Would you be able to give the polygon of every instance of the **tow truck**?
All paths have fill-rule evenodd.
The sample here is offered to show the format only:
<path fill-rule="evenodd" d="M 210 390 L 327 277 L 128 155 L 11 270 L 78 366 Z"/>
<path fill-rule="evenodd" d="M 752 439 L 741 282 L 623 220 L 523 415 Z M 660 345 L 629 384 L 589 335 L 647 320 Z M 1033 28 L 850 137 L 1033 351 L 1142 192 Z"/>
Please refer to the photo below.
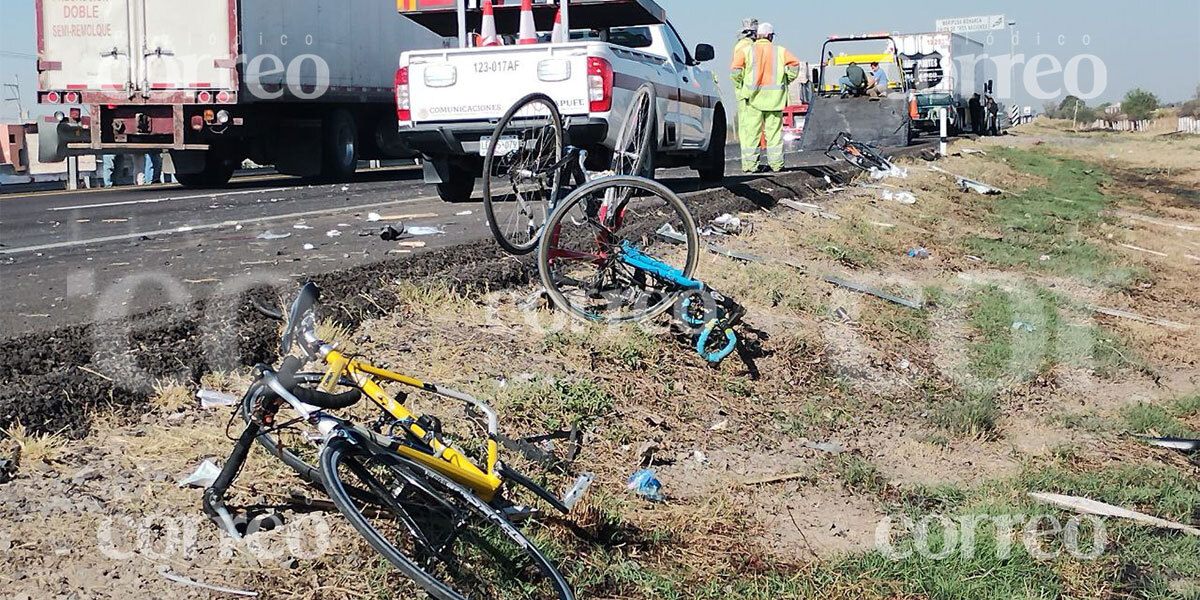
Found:
<path fill-rule="evenodd" d="M 657 132 L 649 176 L 655 167 L 691 166 L 705 181 L 719 181 L 724 177 L 727 115 L 714 72 L 701 66 L 715 57 L 713 46 L 702 43 L 689 50 L 661 7 L 652 0 L 575 0 L 559 3 L 540 0 L 531 7 L 538 32 L 550 31 L 560 8 L 569 42 L 471 47 L 469 31 L 480 31 L 483 16 L 476 0 L 457 0 L 409 0 L 401 3 L 402 14 L 440 35 L 459 38 L 460 48 L 406 51 L 400 55 L 396 78 L 397 112 L 402 142 L 423 154 L 425 182 L 435 184 L 443 201 L 454 202 L 470 199 L 494 125 L 511 106 L 530 92 L 543 92 L 555 100 L 564 118 L 568 143 L 587 150 L 590 158 L 606 168 L 624 115 L 638 88 L 648 83 L 653 86 L 657 101 Z M 501 35 L 518 32 L 521 2 L 495 0 L 494 19 Z"/>

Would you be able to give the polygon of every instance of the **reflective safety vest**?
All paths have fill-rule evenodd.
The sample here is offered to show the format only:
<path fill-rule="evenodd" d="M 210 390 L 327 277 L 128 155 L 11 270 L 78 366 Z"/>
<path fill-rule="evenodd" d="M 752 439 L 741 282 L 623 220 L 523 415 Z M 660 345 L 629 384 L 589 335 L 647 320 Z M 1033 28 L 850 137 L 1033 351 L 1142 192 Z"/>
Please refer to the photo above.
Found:
<path fill-rule="evenodd" d="M 754 42 L 753 38 L 744 37 L 737 41 L 733 51 L 733 55 L 744 54 L 747 49 L 752 47 Z M 735 97 L 739 100 L 745 100 L 746 96 L 742 85 L 742 81 L 737 77 L 733 75 Z"/>
<path fill-rule="evenodd" d="M 759 40 L 743 50 L 745 65 L 742 82 L 743 97 L 749 101 L 751 106 L 761 111 L 782 111 L 787 105 L 787 87 L 798 75 L 798 67 L 787 67 L 788 53 L 785 48 L 764 40 Z M 756 64 L 760 45 L 767 45 L 771 47 L 772 63 L 760 66 Z"/>

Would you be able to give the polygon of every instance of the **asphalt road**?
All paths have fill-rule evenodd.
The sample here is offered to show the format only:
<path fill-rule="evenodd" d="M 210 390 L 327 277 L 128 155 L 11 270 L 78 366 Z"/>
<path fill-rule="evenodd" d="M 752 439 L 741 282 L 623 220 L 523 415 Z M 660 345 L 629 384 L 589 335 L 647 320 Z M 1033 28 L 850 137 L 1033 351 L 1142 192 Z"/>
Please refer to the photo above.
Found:
<path fill-rule="evenodd" d="M 285 282 L 295 277 L 331 271 L 381 260 L 390 254 L 425 251 L 475 241 L 489 236 L 477 186 L 475 201 L 454 205 L 440 201 L 431 186 L 423 185 L 419 168 L 407 167 L 363 172 L 343 184 L 307 185 L 285 175 L 238 179 L 222 190 L 188 190 L 174 184 L 97 190 L 0 195 L 0 295 L 6 308 L 0 315 L 0 337 L 142 312 L 169 302 L 190 302 L 219 290 L 255 284 Z M 686 169 L 659 170 L 657 178 L 679 193 L 703 189 L 694 172 Z M 445 233 L 409 236 L 402 243 L 381 241 L 377 233 L 388 223 L 409 227 L 434 227 Z M 730 161 L 728 172 L 737 172 L 737 161 Z M 371 222 L 371 212 L 383 218 Z"/>

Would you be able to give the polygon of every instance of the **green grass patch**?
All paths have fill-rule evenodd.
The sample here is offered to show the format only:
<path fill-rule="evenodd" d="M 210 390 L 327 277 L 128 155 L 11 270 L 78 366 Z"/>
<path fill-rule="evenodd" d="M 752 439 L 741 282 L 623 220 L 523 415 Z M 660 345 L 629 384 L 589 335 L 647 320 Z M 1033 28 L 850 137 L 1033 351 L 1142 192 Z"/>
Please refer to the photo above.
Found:
<path fill-rule="evenodd" d="M 497 403 L 505 413 L 515 419 L 536 424 L 549 430 L 554 430 L 572 425 L 586 425 L 611 412 L 615 402 L 614 397 L 599 384 L 587 379 L 557 379 L 552 381 L 543 380 L 511 383 L 498 394 Z"/>
<path fill-rule="evenodd" d="M 882 496 L 887 490 L 887 480 L 881 473 L 876 465 L 858 455 L 850 454 L 841 454 L 832 459 L 833 466 L 847 488 L 856 492 L 876 496 Z"/>
<path fill-rule="evenodd" d="M 962 390 L 957 397 L 944 398 L 931 407 L 930 416 L 934 424 L 954 434 L 985 439 L 995 438 L 1000 411 L 995 393 L 990 390 Z"/>
<path fill-rule="evenodd" d="M 1110 180 L 1109 176 L 1098 166 L 1037 151 L 997 148 L 992 152 L 1010 164 L 1015 170 L 1048 179 L 1048 184 L 997 198 L 992 206 L 993 220 L 1003 229 L 1002 238 L 998 240 L 977 236 L 968 237 L 965 241 L 968 251 L 993 264 L 1026 269 L 1034 272 L 1073 276 L 1086 281 L 1124 287 L 1135 280 L 1138 273 L 1133 269 L 1113 266 L 1119 263 L 1113 254 L 1087 239 L 1105 219 L 1101 212 L 1113 207 L 1114 201 L 1103 193 L 1100 186 Z"/>
<path fill-rule="evenodd" d="M 1156 434 L 1162 436 L 1200 438 L 1200 433 L 1184 425 L 1180 420 L 1193 417 L 1200 412 L 1200 396 L 1190 396 L 1178 399 L 1165 406 L 1139 402 L 1125 407 L 1121 412 L 1122 426 L 1130 432 L 1141 434 Z"/>

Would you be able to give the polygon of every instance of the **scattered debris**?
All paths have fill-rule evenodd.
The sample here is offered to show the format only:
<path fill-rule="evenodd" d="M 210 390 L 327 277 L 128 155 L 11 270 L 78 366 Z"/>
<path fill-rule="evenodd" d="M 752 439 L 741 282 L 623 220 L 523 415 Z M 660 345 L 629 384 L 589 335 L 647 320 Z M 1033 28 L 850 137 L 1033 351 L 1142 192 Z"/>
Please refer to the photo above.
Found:
<path fill-rule="evenodd" d="M 0 459 L 0 484 L 9 482 L 16 474 L 18 469 L 16 460 L 11 459 Z"/>
<path fill-rule="evenodd" d="M 566 492 L 561 500 L 563 506 L 570 510 L 586 492 L 595 478 L 595 473 L 583 473 L 577 479 L 570 489 Z"/>
<path fill-rule="evenodd" d="M 800 212 L 804 212 L 824 218 L 832 220 L 839 220 L 842 218 L 835 214 L 824 211 L 821 206 L 804 202 L 800 202 L 793 200 L 785 199 L 778 202 Z"/>
<path fill-rule="evenodd" d="M 375 212 L 370 212 L 367 216 L 367 222 L 376 222 L 381 220 L 382 218 L 380 214 Z"/>
<path fill-rule="evenodd" d="M 403 226 L 399 229 L 391 225 L 387 225 L 380 232 L 380 238 L 384 241 L 397 241 L 403 236 L 404 232 Z"/>
<path fill-rule="evenodd" d="M 728 419 L 722 419 L 708 428 L 710 432 L 711 431 L 722 431 L 726 429 L 728 424 Z"/>
<path fill-rule="evenodd" d="M 206 488 L 212 485 L 220 472 L 220 468 L 210 459 L 205 459 L 192 474 L 177 482 L 178 487 L 191 487 Z"/>
<path fill-rule="evenodd" d="M 936 166 L 932 166 L 928 168 L 932 171 L 955 177 L 958 185 L 963 192 L 972 191 L 982 195 L 996 195 L 1006 193 L 1004 190 L 994 187 L 982 182 L 949 172 Z"/>
<path fill-rule="evenodd" d="M 1190 325 L 1186 324 L 1142 315 L 1135 313 L 1114 309 L 1093 306 L 1089 308 L 1094 312 L 1114 317 L 1123 318 L 1140 322 L 1157 325 L 1175 330 L 1184 331 L 1190 329 Z"/>
<path fill-rule="evenodd" d="M 409 248 L 422 248 L 426 246 L 426 243 L 422 241 L 403 241 L 398 243 L 398 246 Z"/>
<path fill-rule="evenodd" d="M 693 453 L 693 458 L 698 464 L 703 465 L 708 465 L 708 460 L 705 453 L 699 450 L 695 450 Z"/>
<path fill-rule="evenodd" d="M 724 213 L 712 220 L 702 233 L 704 235 L 720 234 L 721 235 L 735 235 L 741 232 L 742 226 L 742 222 L 740 218 L 729 213 Z"/>
<path fill-rule="evenodd" d="M 238 404 L 239 399 L 231 394 L 205 389 L 201 389 L 197 394 L 201 404 L 201 408 L 206 409 L 229 406 L 233 406 Z"/>
<path fill-rule="evenodd" d="M 878 181 L 889 178 L 898 178 L 902 179 L 908 177 L 908 170 L 894 165 L 890 165 L 890 168 L 886 169 L 873 168 L 869 170 L 869 175 L 870 179 Z"/>
<path fill-rule="evenodd" d="M 965 147 L 959 148 L 961 153 L 969 155 L 987 155 L 987 152 L 982 150 L 971 148 Z"/>
<path fill-rule="evenodd" d="M 1188 231 L 1200 231 L 1200 225 L 1196 225 L 1179 223 L 1119 210 L 1113 212 L 1118 216 L 1166 227 L 1170 227 Z"/>
<path fill-rule="evenodd" d="M 265 240 L 275 240 L 288 238 L 292 235 L 290 232 L 286 233 L 278 233 L 268 230 L 258 235 L 256 239 Z"/>
<path fill-rule="evenodd" d="M 904 204 L 915 204 L 916 200 L 915 195 L 910 192 L 904 191 L 899 191 L 895 192 L 885 189 L 881 191 L 881 197 L 883 200 L 894 201 Z"/>
<path fill-rule="evenodd" d="M 1031 324 L 1026 322 L 1017 321 L 1012 323 L 1011 330 L 1016 331 L 1023 331 L 1027 333 L 1031 333 L 1035 331 L 1035 327 Z"/>
<path fill-rule="evenodd" d="M 637 495 L 651 501 L 660 502 L 665 501 L 665 497 L 661 493 L 662 486 L 652 469 L 641 469 L 634 473 L 628 480 L 627 489 Z"/>
<path fill-rule="evenodd" d="M 768 262 L 764 257 L 732 250 L 706 243 L 704 246 L 708 251 L 719 254 L 742 261 L 763 263 Z M 687 239 L 683 234 L 674 229 L 670 223 L 664 223 L 655 233 L 666 239 L 681 243 L 686 243 Z"/>
<path fill-rule="evenodd" d="M 1182 531 L 1195 536 L 1200 536 L 1200 529 L 1097 501 L 1080 497 L 1055 494 L 1030 492 L 1029 497 L 1035 500 L 1073 510 L 1079 513 L 1122 518 L 1145 524 L 1167 529 Z"/>
<path fill-rule="evenodd" d="M 293 225 L 293 229 L 302 230 L 310 230 L 314 228 L 309 225 L 302 223 L 298 223 Z"/>
<path fill-rule="evenodd" d="M 1192 453 L 1196 452 L 1200 452 L 1200 440 L 1196 439 L 1165 437 L 1154 437 L 1138 436 L 1149 444 L 1159 447 Z"/>
<path fill-rule="evenodd" d="M 834 442 L 824 442 L 818 443 L 806 440 L 802 444 L 804 447 L 822 452 L 833 454 L 839 454 L 845 451 L 845 448 L 841 445 Z"/>
<path fill-rule="evenodd" d="M 468 216 L 473 214 L 473 210 L 466 210 L 455 213 L 455 216 Z"/>
<path fill-rule="evenodd" d="M 1118 243 L 1119 246 L 1129 249 L 1165 258 L 1170 256 L 1165 253 L 1144 248 L 1124 243 Z"/>
<path fill-rule="evenodd" d="M 882 299 L 917 310 L 921 310 L 922 306 L 918 302 L 906 299 L 860 284 L 848 281 L 832 275 L 828 275 L 824 277 L 825 281 L 845 288 L 875 296 Z"/>
<path fill-rule="evenodd" d="M 765 484 L 776 483 L 798 479 L 807 479 L 812 477 L 812 473 L 808 472 L 796 472 L 792 473 L 787 473 L 742 481 L 742 486 L 752 486 Z"/>
<path fill-rule="evenodd" d="M 222 593 L 245 597 L 259 597 L 257 592 L 212 585 L 199 582 L 176 574 L 171 572 L 164 567 L 159 573 L 162 577 L 179 584 L 202 588 L 212 591 Z"/>
<path fill-rule="evenodd" d="M 968 260 L 975 262 L 982 262 L 983 260 L 981 257 L 973 255 L 967 255 L 964 257 Z"/>
<path fill-rule="evenodd" d="M 407 227 L 404 232 L 414 235 L 420 236 L 445 234 L 444 229 L 438 227 L 418 226 Z"/>
<path fill-rule="evenodd" d="M 921 259 L 926 259 L 930 258 L 931 254 L 925 247 L 921 247 L 911 249 L 906 253 L 908 257 L 912 258 Z"/>
<path fill-rule="evenodd" d="M 337 229 L 333 229 L 326 232 L 326 237 L 333 238 L 338 237 L 342 235 L 341 231 Z"/>
<path fill-rule="evenodd" d="M 306 243 L 301 247 L 305 250 L 310 251 L 315 249 L 315 245 L 311 243 Z"/>
<path fill-rule="evenodd" d="M 386 215 L 379 217 L 379 220 L 387 221 L 392 220 L 414 220 L 419 219 L 434 218 L 439 215 L 436 213 L 417 213 L 415 214 Z"/>

